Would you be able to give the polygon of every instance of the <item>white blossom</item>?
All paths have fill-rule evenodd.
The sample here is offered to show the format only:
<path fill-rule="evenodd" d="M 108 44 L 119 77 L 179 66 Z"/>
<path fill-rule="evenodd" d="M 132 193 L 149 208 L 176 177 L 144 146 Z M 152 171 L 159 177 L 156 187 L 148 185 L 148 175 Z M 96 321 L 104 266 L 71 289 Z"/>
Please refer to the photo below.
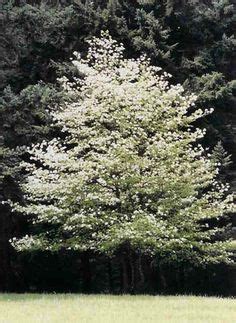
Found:
<path fill-rule="evenodd" d="M 144 56 L 137 59 L 124 59 L 123 54 L 124 48 L 111 38 L 106 32 L 101 39 L 93 38 L 86 59 L 81 59 L 77 52 L 72 62 L 84 75 L 81 80 L 76 80 L 71 84 L 66 77 L 59 79 L 65 90 L 71 95 L 72 99 L 51 112 L 56 124 L 68 134 L 64 141 L 56 138 L 48 142 L 45 141 L 30 148 L 32 162 L 25 165 L 30 174 L 22 185 L 26 202 L 24 206 L 14 204 L 15 210 L 34 215 L 33 225 L 44 223 L 57 225 L 59 238 L 51 239 L 52 232 L 43 232 L 38 236 L 27 236 L 21 239 L 12 239 L 11 244 L 20 250 L 35 247 L 50 250 L 57 247 L 79 250 L 94 250 L 100 252 L 115 252 L 123 243 L 128 242 L 132 248 L 141 250 L 152 255 L 159 251 L 174 254 L 179 250 L 202 250 L 206 262 L 211 260 L 211 251 L 215 249 L 215 258 L 229 259 L 223 243 L 209 242 L 213 232 L 206 226 L 203 234 L 199 220 L 220 217 L 233 210 L 232 196 L 226 194 L 229 188 L 227 184 L 217 183 L 218 165 L 213 165 L 209 154 L 198 141 L 205 136 L 205 129 L 194 128 L 193 123 L 198 119 L 212 112 L 194 108 L 196 95 L 185 95 L 182 85 L 169 85 L 169 73 L 160 74 L 161 69 L 151 65 L 149 60 Z"/>

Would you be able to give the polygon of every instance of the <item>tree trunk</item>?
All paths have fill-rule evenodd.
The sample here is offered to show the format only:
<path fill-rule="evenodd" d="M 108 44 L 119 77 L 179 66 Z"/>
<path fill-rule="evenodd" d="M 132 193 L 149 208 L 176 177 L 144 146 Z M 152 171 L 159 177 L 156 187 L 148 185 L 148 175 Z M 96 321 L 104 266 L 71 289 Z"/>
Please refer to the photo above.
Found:
<path fill-rule="evenodd" d="M 10 212 L 6 208 L 2 207 L 1 206 L 0 213 L 0 291 L 6 292 L 10 290 L 10 275 L 11 271 L 10 260 L 10 249 L 9 240 L 11 236 L 10 235 L 10 220 L 9 222 Z"/>
<path fill-rule="evenodd" d="M 109 293 L 112 293 L 114 289 L 113 279 L 112 272 L 112 266 L 111 261 L 112 260 L 108 259 L 107 266 L 108 273 L 109 287 Z"/>
<path fill-rule="evenodd" d="M 166 279 L 165 276 L 162 265 L 160 263 L 159 266 L 159 272 L 161 284 L 161 287 L 162 291 L 166 291 L 167 285 Z"/>
<path fill-rule="evenodd" d="M 123 255 L 121 259 L 122 271 L 122 293 L 128 293 L 129 291 L 129 282 L 128 267 L 126 257 Z"/>
<path fill-rule="evenodd" d="M 134 255 L 133 257 L 132 252 L 129 252 L 129 262 L 131 273 L 130 291 L 131 293 L 135 293 L 136 291 L 136 283 L 135 267 L 136 263 L 135 265 Z"/>
<path fill-rule="evenodd" d="M 89 254 L 85 252 L 81 254 L 81 264 L 82 282 L 82 292 L 85 293 L 90 293 L 91 291 L 91 283 L 92 279 L 90 261 Z"/>
<path fill-rule="evenodd" d="M 137 261 L 137 265 L 139 276 L 139 283 L 141 288 L 143 288 L 143 287 L 145 280 L 144 274 L 143 271 L 142 261 L 142 257 L 141 253 L 138 257 Z"/>

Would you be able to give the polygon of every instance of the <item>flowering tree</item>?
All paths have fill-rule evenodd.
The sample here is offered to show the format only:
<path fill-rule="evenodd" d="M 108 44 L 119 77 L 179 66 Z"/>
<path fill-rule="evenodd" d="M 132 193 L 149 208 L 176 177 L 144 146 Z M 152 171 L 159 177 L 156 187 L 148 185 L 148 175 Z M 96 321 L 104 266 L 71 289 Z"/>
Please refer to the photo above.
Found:
<path fill-rule="evenodd" d="M 208 219 L 217 219 L 232 211 L 232 196 L 227 194 L 228 186 L 216 181 L 218 168 L 199 142 L 206 132 L 193 126 L 194 121 L 212 112 L 197 109 L 194 104 L 196 99 L 194 95 L 186 96 L 182 86 L 168 84 L 168 73 L 161 73 L 159 68 L 152 66 L 145 56 L 135 59 L 124 59 L 123 54 L 124 48 L 111 38 L 107 33 L 103 33 L 102 38 L 92 38 L 86 59 L 81 59 L 76 52 L 73 62 L 82 77 L 71 82 L 65 77 L 60 80 L 67 94 L 67 99 L 63 106 L 51 108 L 51 113 L 55 121 L 65 134 L 65 139 L 55 138 L 50 141 L 35 145 L 29 150 L 33 162 L 24 164 L 30 174 L 22 185 L 25 195 L 25 205 L 14 204 L 14 208 L 29 215 L 34 215 L 33 222 L 35 233 L 19 239 L 12 239 L 12 243 L 18 250 L 31 249 L 40 249 L 55 250 L 62 248 L 111 254 L 126 252 L 150 255 L 160 254 L 163 259 L 177 261 L 180 257 L 198 263 L 229 261 L 230 257 L 226 250 L 226 242 L 222 241 L 222 228 L 208 227 Z"/>

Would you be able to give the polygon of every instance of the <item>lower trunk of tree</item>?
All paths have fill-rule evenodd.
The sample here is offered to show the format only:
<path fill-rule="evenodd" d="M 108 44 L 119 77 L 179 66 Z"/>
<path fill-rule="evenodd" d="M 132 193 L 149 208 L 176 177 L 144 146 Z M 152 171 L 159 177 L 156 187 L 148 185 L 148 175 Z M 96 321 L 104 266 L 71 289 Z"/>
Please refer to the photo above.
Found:
<path fill-rule="evenodd" d="M 138 256 L 130 250 L 126 251 L 128 252 L 122 255 L 121 262 L 121 266 L 122 288 L 122 292 L 125 293 L 130 293 L 134 294 L 143 289 L 145 279 L 142 264 L 142 260 L 141 255 Z"/>
<path fill-rule="evenodd" d="M 130 252 L 129 255 L 130 274 L 131 278 L 130 276 L 130 293 L 135 293 L 136 291 L 136 265 L 134 257 L 132 254 L 132 252 Z"/>
<path fill-rule="evenodd" d="M 0 213 L 0 291 L 4 291 L 5 292 L 10 290 L 10 274 L 11 270 L 10 261 L 10 250 L 9 241 L 10 237 L 9 226 L 9 217 L 10 215 L 8 210 L 3 210 L 3 208 L 1 208 Z"/>
<path fill-rule="evenodd" d="M 140 254 L 137 259 L 137 263 L 138 279 L 138 286 L 139 290 L 143 290 L 144 288 L 145 278 L 143 270 L 142 257 L 142 255 Z"/>
<path fill-rule="evenodd" d="M 167 287 L 167 283 L 163 268 L 163 267 L 160 263 L 159 266 L 159 274 L 161 286 L 161 290 L 164 292 L 166 291 Z"/>
<path fill-rule="evenodd" d="M 91 291 L 91 286 L 92 278 L 90 262 L 90 258 L 88 253 L 85 252 L 81 254 L 81 265 L 82 283 L 82 292 L 85 293 L 90 293 Z"/>
<path fill-rule="evenodd" d="M 108 259 L 107 266 L 108 277 L 109 285 L 109 291 L 111 294 L 114 290 L 113 278 L 112 271 L 112 264 L 110 259 Z"/>
<path fill-rule="evenodd" d="M 122 293 L 128 293 L 129 291 L 129 282 L 128 265 L 127 260 L 124 254 L 121 259 L 121 269 L 122 285 Z"/>

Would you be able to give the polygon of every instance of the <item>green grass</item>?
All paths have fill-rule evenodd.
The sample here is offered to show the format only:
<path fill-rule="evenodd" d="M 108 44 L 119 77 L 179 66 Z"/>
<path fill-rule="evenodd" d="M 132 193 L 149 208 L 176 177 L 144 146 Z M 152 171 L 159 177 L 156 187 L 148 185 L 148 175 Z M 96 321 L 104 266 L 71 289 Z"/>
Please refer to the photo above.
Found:
<path fill-rule="evenodd" d="M 0 294 L 0 323 L 34 323 L 38 322 L 43 323 L 75 323 L 94 323 L 153 323 L 198 323 L 232 323 L 236 322 L 236 303 L 235 299 L 207 297 L 181 296 L 125 296 L 93 295 L 89 296 L 70 294 L 66 295 L 58 294 L 53 295 L 35 294 Z"/>

